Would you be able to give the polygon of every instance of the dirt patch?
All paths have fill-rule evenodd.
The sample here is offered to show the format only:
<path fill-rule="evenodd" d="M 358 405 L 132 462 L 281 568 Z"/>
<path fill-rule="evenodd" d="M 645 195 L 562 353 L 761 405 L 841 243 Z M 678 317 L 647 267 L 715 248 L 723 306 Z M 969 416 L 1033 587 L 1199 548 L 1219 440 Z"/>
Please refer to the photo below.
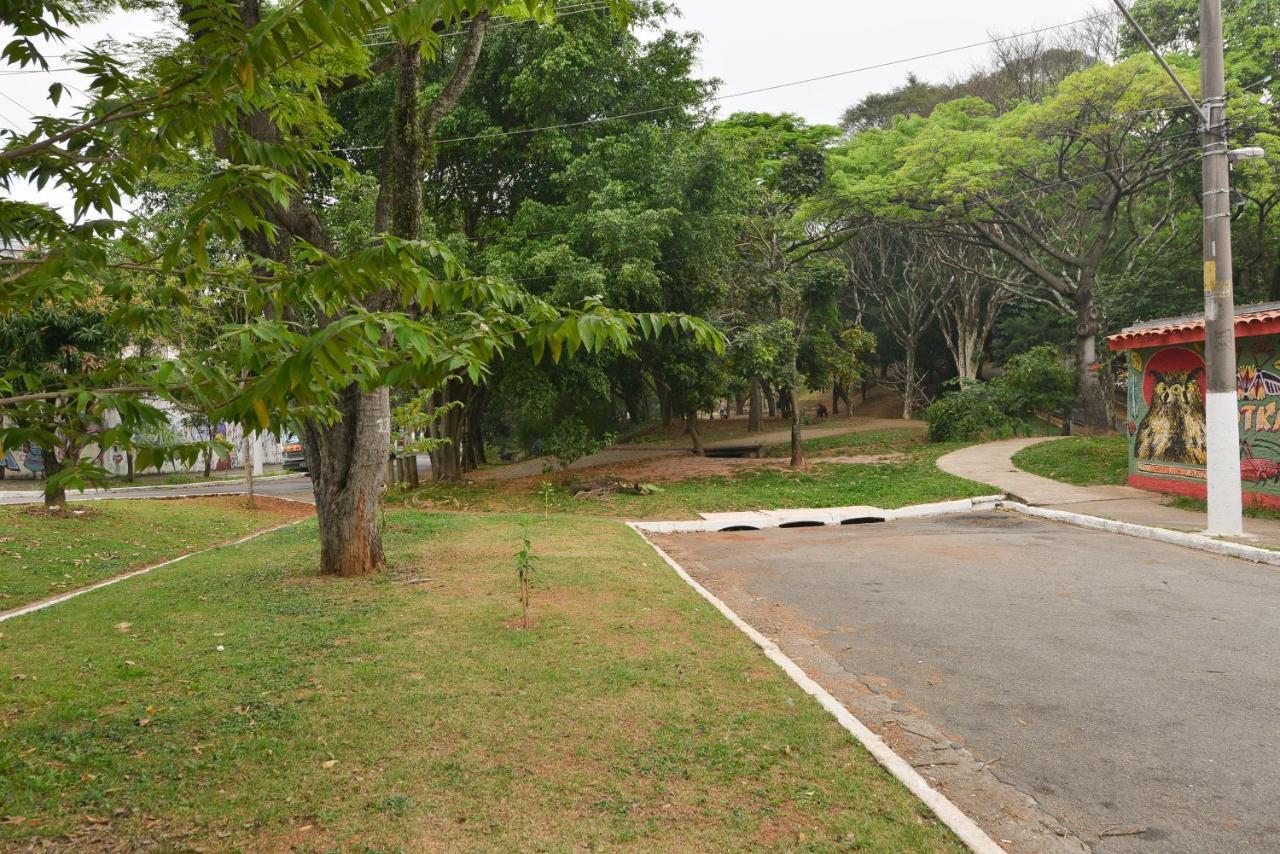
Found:
<path fill-rule="evenodd" d="M 314 515 L 314 507 L 306 503 L 286 500 L 268 496 L 255 496 L 254 510 L 259 513 L 264 513 L 282 517 L 291 520 L 305 518 Z M 206 502 L 232 510 L 244 511 L 249 509 L 246 496 L 240 495 L 216 495 L 214 496 L 205 496 L 165 498 L 159 500 L 192 501 Z"/>
<path fill-rule="evenodd" d="M 46 509 L 43 504 L 35 504 L 22 507 L 21 511 L 25 516 L 40 518 L 78 519 L 88 520 L 101 516 L 101 511 L 92 507 L 72 507 L 65 505 L 59 506 L 55 509 Z"/>
<path fill-rule="evenodd" d="M 606 476 L 633 483 L 668 483 L 703 477 L 732 477 L 744 472 L 769 470 L 786 471 L 789 467 L 787 458 L 724 458 L 702 457 L 687 455 L 654 457 L 623 463 L 609 463 L 575 471 L 575 479 L 584 480 Z M 870 455 L 809 456 L 809 464 L 888 464 L 904 460 L 903 454 Z M 534 488 L 549 476 L 505 480 L 498 490 L 503 493 L 522 493 Z"/>

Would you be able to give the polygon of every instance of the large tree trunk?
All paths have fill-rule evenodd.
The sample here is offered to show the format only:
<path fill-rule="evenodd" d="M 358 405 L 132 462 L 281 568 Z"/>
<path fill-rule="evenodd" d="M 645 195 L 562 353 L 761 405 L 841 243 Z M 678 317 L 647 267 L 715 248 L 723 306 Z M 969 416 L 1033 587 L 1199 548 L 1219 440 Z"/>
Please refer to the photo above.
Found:
<path fill-rule="evenodd" d="M 1093 297 L 1092 285 L 1082 285 L 1074 296 L 1077 313 L 1076 345 L 1077 385 L 1080 404 L 1086 429 L 1090 431 L 1100 431 L 1109 428 L 1108 408 L 1104 390 L 1098 380 L 1096 339 L 1097 329 L 1097 312 Z M 1068 412 L 1067 421 L 1071 420 Z"/>
<path fill-rule="evenodd" d="M 384 563 L 383 547 L 377 524 L 377 508 L 384 488 L 390 447 L 390 418 L 389 393 L 385 388 L 366 393 L 353 386 L 344 391 L 339 402 L 340 420 L 329 426 L 311 420 L 305 423 L 302 436 L 312 480 L 321 540 L 321 573 L 346 577 L 363 576 L 377 571 Z"/>
<path fill-rule="evenodd" d="M 49 447 L 41 447 L 42 459 L 46 483 L 61 471 L 63 467 L 63 460 L 58 458 L 57 449 Z M 46 487 L 44 495 L 44 503 L 46 510 L 65 507 L 66 501 L 66 493 L 65 488 L 59 488 L 50 493 Z"/>
<path fill-rule="evenodd" d="M 802 443 L 801 426 L 801 413 L 797 389 L 793 387 L 787 391 L 791 417 L 791 455 L 789 464 L 791 468 L 806 468 Z"/>
<path fill-rule="evenodd" d="M 768 407 L 768 417 L 773 418 L 777 417 L 777 409 L 776 396 L 771 386 L 767 383 L 762 383 L 762 387 Z"/>
<path fill-rule="evenodd" d="M 686 414 L 686 420 L 687 428 L 693 444 L 693 451 L 696 456 L 705 456 L 705 452 L 702 438 L 698 424 L 697 411 L 693 410 Z"/>
<path fill-rule="evenodd" d="M 911 420 L 914 414 L 917 391 L 916 358 L 916 342 L 912 342 L 905 350 L 903 389 L 903 420 Z"/>
<path fill-rule="evenodd" d="M 464 435 L 464 470 L 470 472 L 487 463 L 482 423 L 485 405 L 487 401 L 487 390 L 483 387 L 472 387 L 463 415 L 465 422 Z"/>
<path fill-rule="evenodd" d="M 750 385 L 749 399 L 748 433 L 757 433 L 763 431 L 763 416 L 764 396 L 761 379 L 753 378 Z"/>
<path fill-rule="evenodd" d="M 445 482 L 457 482 L 463 473 L 463 459 L 462 446 L 465 423 L 465 409 L 454 407 L 443 413 L 430 424 L 430 437 L 445 442 L 430 452 L 433 480 Z M 458 381 L 445 384 L 443 389 L 432 394 L 434 405 L 441 406 L 454 401 L 465 400 L 465 392 Z"/>

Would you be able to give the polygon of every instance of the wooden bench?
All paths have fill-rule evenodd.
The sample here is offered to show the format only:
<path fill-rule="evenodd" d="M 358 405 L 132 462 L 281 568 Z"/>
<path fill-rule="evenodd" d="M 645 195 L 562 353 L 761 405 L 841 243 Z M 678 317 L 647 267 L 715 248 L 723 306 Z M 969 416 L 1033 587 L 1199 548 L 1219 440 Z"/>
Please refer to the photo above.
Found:
<path fill-rule="evenodd" d="M 704 456 L 718 458 L 760 458 L 763 454 L 763 446 L 759 444 L 751 444 L 747 445 L 722 445 L 708 446 L 704 448 Z"/>

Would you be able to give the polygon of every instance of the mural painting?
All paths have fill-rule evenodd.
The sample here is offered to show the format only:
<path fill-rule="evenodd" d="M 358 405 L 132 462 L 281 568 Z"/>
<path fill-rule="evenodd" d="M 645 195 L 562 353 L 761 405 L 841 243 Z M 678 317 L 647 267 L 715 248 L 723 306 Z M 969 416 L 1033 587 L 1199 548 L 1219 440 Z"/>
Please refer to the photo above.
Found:
<path fill-rule="evenodd" d="M 1202 344 L 1192 343 L 1130 351 L 1128 432 L 1131 440 L 1130 473 L 1133 484 L 1161 489 L 1160 480 L 1177 492 L 1201 495 L 1206 475 L 1205 380 Z M 1246 492 L 1254 496 L 1254 503 L 1273 505 L 1280 503 L 1280 336 L 1239 338 L 1237 384 L 1241 474 Z M 1178 483 L 1197 485 L 1198 490 L 1177 488 Z"/>
<path fill-rule="evenodd" d="M 1144 360 L 1143 353 L 1135 352 L 1131 355 L 1130 411 L 1129 431 L 1132 441 L 1132 458 L 1135 470 L 1144 474 L 1204 479 L 1205 475 L 1206 453 L 1205 412 L 1204 405 L 1205 383 L 1203 358 L 1197 350 L 1183 347 L 1161 349 Z"/>

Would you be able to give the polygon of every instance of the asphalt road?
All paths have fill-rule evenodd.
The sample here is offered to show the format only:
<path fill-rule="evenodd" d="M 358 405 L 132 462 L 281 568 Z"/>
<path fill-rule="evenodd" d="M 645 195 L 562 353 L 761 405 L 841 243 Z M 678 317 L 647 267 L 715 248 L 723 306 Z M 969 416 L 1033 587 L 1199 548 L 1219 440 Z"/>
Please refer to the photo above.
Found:
<path fill-rule="evenodd" d="M 211 482 L 178 486 L 134 487 L 105 490 L 89 490 L 83 493 L 73 492 L 68 493 L 68 501 L 76 501 L 163 498 L 234 494 L 243 494 L 247 489 L 242 481 L 229 481 L 225 483 Z M 255 494 L 279 497 L 315 503 L 309 478 L 305 474 L 262 478 L 255 481 Z M 0 493 L 0 505 L 37 503 L 43 500 L 38 491 L 9 491 Z"/>
<path fill-rule="evenodd" d="M 688 570 L 748 619 L 750 609 L 780 635 L 785 621 L 862 683 L 880 685 L 956 740 L 1096 851 L 1280 851 L 1280 570 L 1176 547 L 994 512 L 945 516 L 864 526 L 664 537 L 659 540 Z"/>

